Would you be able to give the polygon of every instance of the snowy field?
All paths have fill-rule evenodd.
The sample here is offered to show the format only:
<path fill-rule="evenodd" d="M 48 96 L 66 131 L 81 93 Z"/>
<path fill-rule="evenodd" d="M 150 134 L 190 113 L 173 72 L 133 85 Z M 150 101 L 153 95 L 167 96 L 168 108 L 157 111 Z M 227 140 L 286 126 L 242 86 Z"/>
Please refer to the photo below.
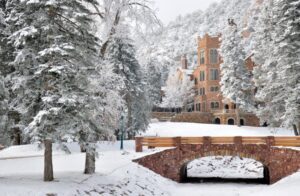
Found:
<path fill-rule="evenodd" d="M 147 132 L 142 135 L 147 136 L 161 136 L 159 137 L 176 136 L 274 136 L 294 136 L 293 130 L 288 130 L 281 128 L 256 127 L 251 127 L 243 126 L 239 127 L 235 125 L 219 125 L 211 124 L 189 123 L 167 122 L 154 122 L 156 123 L 151 123 L 149 128 Z"/>
<path fill-rule="evenodd" d="M 120 151 L 118 142 L 113 143 L 105 142 L 99 143 L 98 149 L 99 155 L 96 164 L 96 174 L 90 176 L 82 174 L 84 166 L 84 154 L 80 153 L 77 144 L 69 144 L 72 154 L 66 154 L 54 147 L 53 160 L 54 161 L 55 181 L 46 183 L 42 181 L 43 175 L 43 149 L 39 149 L 36 145 L 28 145 L 11 147 L 0 151 L 0 185 L 1 195 L 44 195 L 48 194 L 65 195 L 104 195 L 123 196 L 121 195 L 138 196 L 142 195 L 149 196 L 153 195 L 182 196 L 186 195 L 193 196 L 216 196 L 222 194 L 222 196 L 233 196 L 238 195 L 242 196 L 258 195 L 265 195 L 280 196 L 284 195 L 295 196 L 299 195 L 300 189 L 300 172 L 286 178 L 271 186 L 265 185 L 234 183 L 222 183 L 180 184 L 164 178 L 132 162 L 133 159 L 149 154 L 154 153 L 163 149 L 146 150 L 142 153 L 135 153 L 134 148 L 134 141 L 125 141 L 125 151 Z M 172 128 L 178 127 L 178 129 L 191 126 L 191 124 L 177 123 L 173 125 L 169 123 L 156 123 L 151 125 L 148 134 L 152 134 L 153 128 L 157 129 L 161 125 L 161 131 L 169 126 Z M 243 127 L 248 134 L 256 135 L 255 129 Z M 220 163 L 213 161 L 213 165 L 217 168 L 221 167 Z M 234 127 L 228 126 L 228 134 L 231 130 L 236 131 Z M 198 128 L 203 126 L 203 130 L 212 125 L 199 125 Z M 226 126 L 222 126 L 223 135 L 227 135 L 225 130 Z M 234 166 L 236 160 L 231 160 L 234 162 L 228 165 Z M 269 130 L 260 130 L 267 134 Z M 211 135 L 208 131 L 206 135 Z M 207 164 L 212 160 L 207 160 Z M 185 129 L 187 133 L 190 131 Z M 246 161 L 246 165 L 250 163 Z M 280 131 L 283 135 L 283 130 Z"/>

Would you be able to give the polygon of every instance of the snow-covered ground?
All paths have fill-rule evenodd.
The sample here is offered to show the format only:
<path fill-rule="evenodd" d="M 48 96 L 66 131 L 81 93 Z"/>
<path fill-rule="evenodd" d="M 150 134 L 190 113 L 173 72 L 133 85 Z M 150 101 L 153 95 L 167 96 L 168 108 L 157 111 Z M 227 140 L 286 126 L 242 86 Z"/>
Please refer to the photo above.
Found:
<path fill-rule="evenodd" d="M 54 147 L 54 156 L 53 156 L 55 176 L 55 182 L 42 182 L 43 166 L 43 150 L 34 145 L 14 146 L 0 151 L 0 185 L 1 195 L 44 195 L 52 193 L 59 195 L 110 195 L 117 196 L 125 195 L 136 196 L 143 195 L 147 196 L 156 195 L 181 196 L 185 195 L 194 196 L 211 196 L 215 195 L 230 196 L 238 195 L 245 196 L 254 194 L 267 196 L 265 195 L 279 196 L 284 195 L 295 196 L 299 195 L 300 189 L 300 172 L 286 178 L 271 186 L 265 185 L 248 184 L 220 183 L 184 184 L 180 184 L 164 178 L 147 169 L 142 167 L 137 164 L 132 162 L 132 160 L 145 155 L 157 152 L 162 149 L 147 150 L 142 153 L 134 153 L 134 141 L 125 141 L 125 151 L 120 151 L 118 142 L 113 143 L 105 142 L 100 143 L 98 148 L 99 156 L 96 163 L 96 174 L 92 175 L 82 175 L 84 166 L 84 154 L 79 152 L 79 148 L 77 144 L 69 144 L 72 154 L 66 154 Z M 158 124 L 156 123 L 151 125 L 149 133 L 153 127 L 159 128 Z M 167 127 L 162 123 L 159 123 L 163 129 Z M 231 126 L 228 126 L 228 131 L 233 130 Z M 183 123 L 177 127 L 184 127 Z M 226 130 L 221 131 L 226 135 Z M 174 126 L 169 127 L 174 129 Z"/>
<path fill-rule="evenodd" d="M 271 135 L 278 136 L 293 136 L 294 134 L 293 130 L 288 130 L 281 128 L 256 127 L 243 126 L 239 127 L 235 125 L 219 125 L 211 124 L 189 123 L 167 122 L 157 122 L 155 123 L 151 123 L 149 128 L 147 132 L 142 135 L 149 136 L 158 136 L 162 137 L 173 136 L 273 136 Z"/>
<path fill-rule="evenodd" d="M 231 178 L 245 178 L 250 179 L 254 178 L 255 179 L 264 177 L 263 172 L 263 164 L 252 159 L 244 158 L 236 156 L 213 156 L 211 157 L 204 157 L 190 162 L 187 166 L 187 177 L 208 177 Z"/>

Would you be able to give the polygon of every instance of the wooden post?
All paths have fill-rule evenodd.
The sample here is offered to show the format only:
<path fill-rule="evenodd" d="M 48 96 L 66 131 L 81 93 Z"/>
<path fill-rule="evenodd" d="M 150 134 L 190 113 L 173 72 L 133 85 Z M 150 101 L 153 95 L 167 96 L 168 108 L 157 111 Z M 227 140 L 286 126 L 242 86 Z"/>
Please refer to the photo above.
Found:
<path fill-rule="evenodd" d="M 136 152 L 142 152 L 143 151 L 142 140 L 143 142 L 143 137 L 135 137 L 135 148 Z"/>
<path fill-rule="evenodd" d="M 266 144 L 269 148 L 270 147 L 275 145 L 275 137 L 273 136 L 270 136 L 266 137 Z"/>
<path fill-rule="evenodd" d="M 241 146 L 242 144 L 242 137 L 240 136 L 235 136 L 234 139 L 234 144 L 237 146 Z"/>
<path fill-rule="evenodd" d="M 204 136 L 203 139 L 203 145 L 206 146 L 210 146 L 211 144 L 211 137 L 207 136 Z"/>
<path fill-rule="evenodd" d="M 243 149 L 243 145 L 242 138 L 241 136 L 236 136 L 235 138 L 234 136 L 234 141 L 235 151 L 237 152 L 242 150 Z M 239 153 L 236 154 L 239 155 Z"/>
<path fill-rule="evenodd" d="M 180 147 L 181 145 L 181 137 L 176 137 L 174 138 L 175 142 L 174 142 L 176 147 Z"/>
<path fill-rule="evenodd" d="M 203 139 L 203 151 L 204 155 L 205 153 L 210 151 L 211 147 L 212 141 L 211 137 L 207 136 L 204 136 Z"/>

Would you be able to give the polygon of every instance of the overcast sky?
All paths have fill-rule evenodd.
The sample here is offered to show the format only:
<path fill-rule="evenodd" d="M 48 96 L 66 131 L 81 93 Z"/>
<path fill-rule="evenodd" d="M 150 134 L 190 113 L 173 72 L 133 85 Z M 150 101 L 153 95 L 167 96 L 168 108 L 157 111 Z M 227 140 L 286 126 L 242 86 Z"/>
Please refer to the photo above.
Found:
<path fill-rule="evenodd" d="M 162 21 L 165 24 L 173 20 L 179 15 L 184 15 L 199 9 L 204 10 L 211 4 L 214 2 L 218 2 L 222 0 L 152 0 L 157 4 L 155 5 L 158 9 L 158 16 Z"/>

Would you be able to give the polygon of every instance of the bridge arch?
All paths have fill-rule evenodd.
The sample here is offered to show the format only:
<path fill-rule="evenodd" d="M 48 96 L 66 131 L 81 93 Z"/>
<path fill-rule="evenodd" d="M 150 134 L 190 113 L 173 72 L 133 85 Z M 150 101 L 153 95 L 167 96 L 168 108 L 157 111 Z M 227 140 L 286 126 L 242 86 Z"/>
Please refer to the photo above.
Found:
<path fill-rule="evenodd" d="M 268 166 L 267 166 L 261 162 L 256 160 L 252 158 L 243 157 L 235 156 L 229 156 L 228 154 L 223 156 L 222 155 L 214 156 L 210 152 L 210 156 L 204 156 L 189 160 L 183 163 L 180 168 L 180 181 L 181 183 L 194 182 L 201 182 L 206 180 L 211 181 L 225 181 L 254 183 L 265 184 L 270 184 L 270 174 Z M 249 175 L 249 177 L 245 176 L 241 177 L 234 176 L 230 177 L 230 175 L 226 177 L 223 177 L 216 175 L 202 176 L 195 176 L 197 175 L 192 176 L 188 176 L 188 165 L 195 161 L 208 158 L 208 157 L 213 159 L 214 158 L 218 159 L 222 157 L 227 159 L 230 157 L 234 159 L 238 158 L 236 157 L 243 158 L 240 160 L 243 160 L 248 159 L 246 161 L 252 160 L 254 162 L 258 163 L 262 166 L 262 170 L 260 171 L 262 176 L 257 176 L 257 177 Z M 205 167 L 203 163 L 198 167 L 199 170 L 202 166 Z M 216 167 L 216 165 L 212 165 L 212 167 Z"/>

